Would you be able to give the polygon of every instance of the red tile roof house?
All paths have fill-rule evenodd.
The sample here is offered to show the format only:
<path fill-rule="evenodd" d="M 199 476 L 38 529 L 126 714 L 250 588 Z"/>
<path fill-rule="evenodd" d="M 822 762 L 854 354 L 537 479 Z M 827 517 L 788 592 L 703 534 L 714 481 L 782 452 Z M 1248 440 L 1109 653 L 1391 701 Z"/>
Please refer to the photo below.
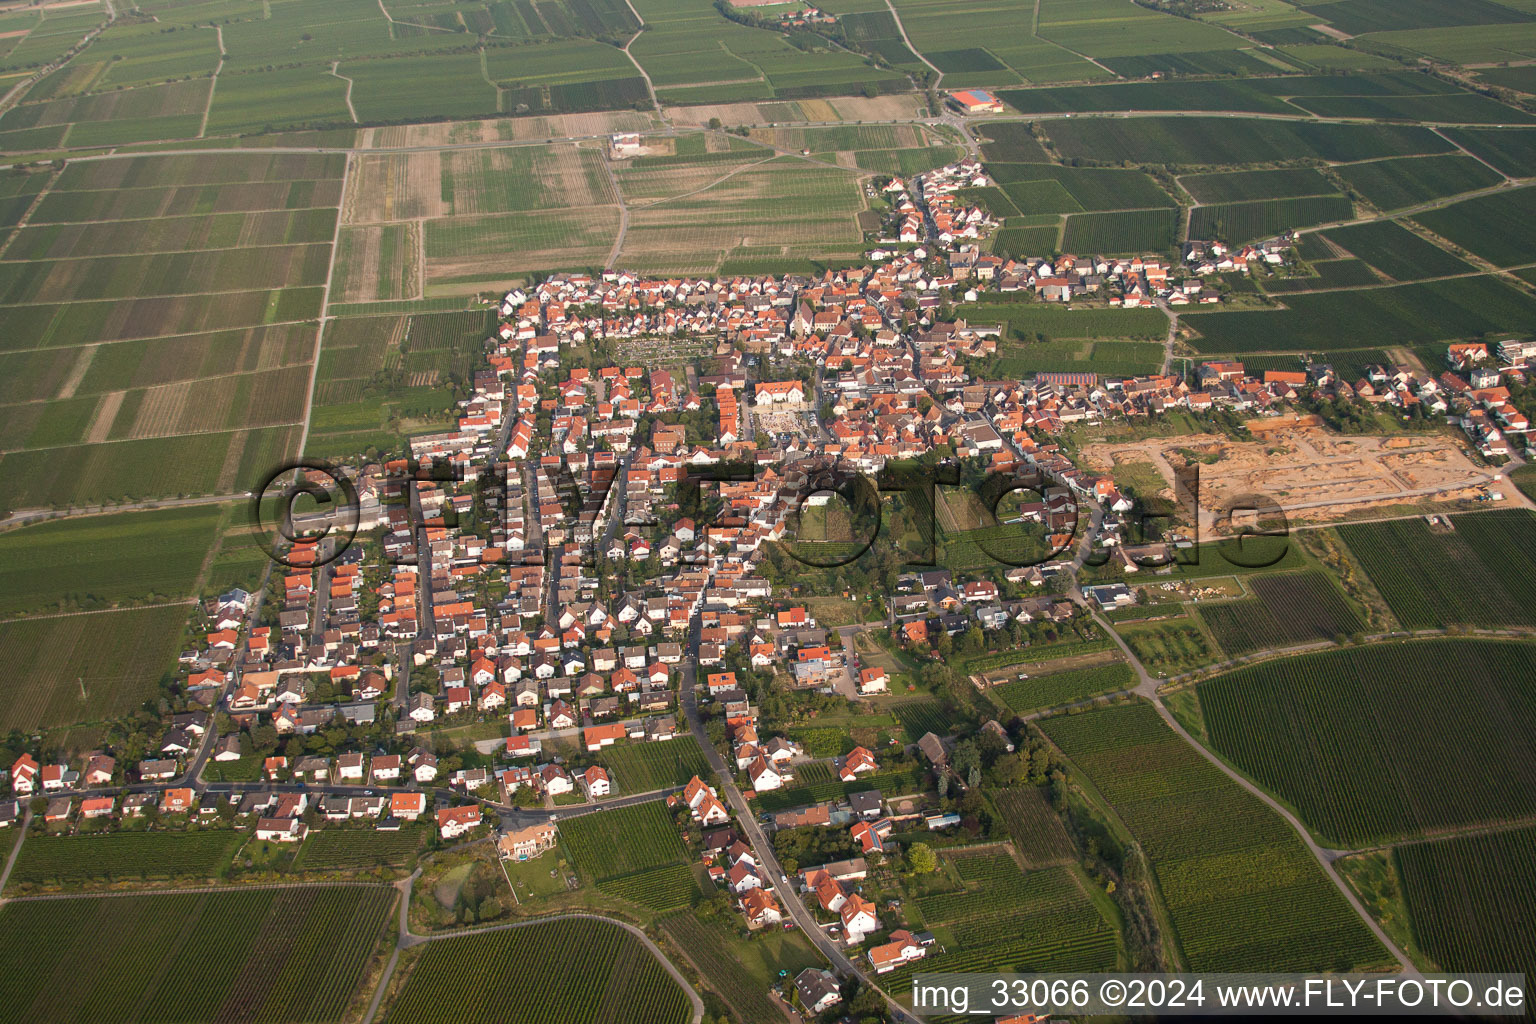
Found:
<path fill-rule="evenodd" d="M 88 798 L 82 801 L 81 812 L 83 818 L 92 819 L 110 816 L 113 812 L 115 805 L 115 799 L 109 796 L 103 797 Z"/>
<path fill-rule="evenodd" d="M 890 933 L 888 943 L 871 948 L 868 953 L 870 963 L 877 973 L 886 973 L 906 963 L 923 958 L 928 950 L 908 931 L 901 928 Z"/>
<path fill-rule="evenodd" d="M 591 766 L 579 776 L 583 788 L 589 798 L 596 798 L 611 795 L 611 781 L 607 771 L 602 766 Z"/>
<path fill-rule="evenodd" d="M 481 824 L 481 811 L 478 804 L 453 808 L 442 808 L 437 811 L 437 822 L 440 836 L 445 839 L 454 838 L 467 832 Z"/>
<path fill-rule="evenodd" d="M 857 893 L 849 895 L 839 913 L 843 924 L 845 941 L 850 945 L 854 945 L 862 941 L 869 934 L 879 929 L 880 925 L 874 905 Z"/>
<path fill-rule="evenodd" d="M 760 928 L 770 924 L 778 924 L 782 919 L 782 912 L 773 896 L 761 888 L 748 889 L 741 897 L 740 905 L 749 925 L 754 928 Z"/>
<path fill-rule="evenodd" d="M 395 793 L 391 794 L 390 812 L 392 817 L 415 821 L 425 809 L 426 797 L 425 793 Z"/>
<path fill-rule="evenodd" d="M 868 749 L 857 745 L 842 761 L 838 772 L 840 780 L 847 782 L 855 780 L 859 774 L 878 771 L 878 765 L 873 755 Z"/>
<path fill-rule="evenodd" d="M 197 797 L 195 791 L 189 788 L 172 788 L 165 791 L 162 798 L 160 810 L 164 814 L 189 813 L 197 808 Z"/>
<path fill-rule="evenodd" d="M 35 791 L 39 770 L 39 766 L 29 753 L 23 753 L 13 764 L 11 768 L 12 791 L 19 795 L 29 795 Z"/>
<path fill-rule="evenodd" d="M 84 773 L 84 782 L 90 786 L 104 786 L 111 783 L 115 770 L 115 759 L 106 755 L 96 755 L 88 759 Z"/>

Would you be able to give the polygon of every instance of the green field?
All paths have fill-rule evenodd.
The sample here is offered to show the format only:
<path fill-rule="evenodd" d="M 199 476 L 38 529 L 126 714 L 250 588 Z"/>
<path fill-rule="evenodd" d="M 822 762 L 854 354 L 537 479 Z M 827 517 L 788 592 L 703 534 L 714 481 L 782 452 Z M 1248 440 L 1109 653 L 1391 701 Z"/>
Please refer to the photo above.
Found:
<path fill-rule="evenodd" d="M 584 880 L 606 892 L 660 911 L 688 905 L 698 893 L 687 865 L 687 853 L 663 802 L 658 800 L 569 818 L 560 824 L 561 837 L 567 853 Z"/>
<path fill-rule="evenodd" d="M 1482 162 L 1462 153 L 1436 156 L 1392 158 L 1338 166 L 1335 171 L 1366 199 L 1381 210 L 1395 210 L 1464 192 L 1490 187 L 1500 182 L 1500 175 Z"/>
<path fill-rule="evenodd" d="M 1074 846 L 1059 815 L 1053 809 L 1044 788 L 1020 788 L 990 791 L 991 801 L 1001 817 L 1016 848 L 1027 865 L 1032 868 L 1056 866 L 1070 862 L 1074 856 Z"/>
<path fill-rule="evenodd" d="M 482 1022 L 500 1024 L 542 1024 L 553 1019 L 574 1024 L 596 1024 L 619 1020 L 641 1024 L 683 1024 L 690 1018 L 687 995 L 643 945 L 615 923 L 596 920 L 564 920 L 430 942 L 387 1011 L 385 1019 L 393 1024 L 450 1024 Z M 464 999 L 465 991 L 476 993 L 474 999 Z"/>
<path fill-rule="evenodd" d="M 1404 121 L 1449 122 L 1496 125 L 1513 124 L 1530 124 L 1536 121 L 1530 114 L 1487 97 L 1470 93 L 1458 93 L 1449 95 L 1380 97 L 1352 96 L 1315 97 L 1296 99 L 1296 104 L 1313 113 L 1327 117 L 1367 118 Z"/>
<path fill-rule="evenodd" d="M 1450 971 L 1523 971 L 1528 979 L 1536 974 L 1536 877 L 1536 829 L 1527 827 L 1499 833 L 1461 837 L 1397 847 L 1394 857 L 1417 946 L 1440 969 Z"/>
<path fill-rule="evenodd" d="M 1536 627 L 1536 610 L 1525 597 L 1536 574 L 1532 540 L 1536 533 L 1536 515 L 1522 509 L 1455 516 L 1453 532 L 1434 531 L 1420 518 L 1338 527 L 1338 531 L 1402 625 L 1409 630 L 1451 626 Z"/>
<path fill-rule="evenodd" d="M 1038 34 L 1074 51 L 1093 57 L 1115 57 L 1154 54 L 1233 50 L 1242 47 L 1245 41 L 1212 24 L 1108 0 L 1042 0 L 1038 10 Z"/>
<path fill-rule="evenodd" d="M 1203 603 L 1196 606 L 1199 616 L 1228 656 L 1235 657 L 1266 649 L 1338 638 L 1364 631 L 1365 623 L 1337 585 L 1318 570 L 1256 576 L 1247 581 L 1255 597 L 1229 601 Z"/>
<path fill-rule="evenodd" d="M 1150 705 L 1137 705 L 1045 719 L 1041 727 L 1104 797 L 1149 859 L 1184 960 L 1192 971 L 1339 971 L 1386 964 L 1390 959 L 1288 825 L 1173 733 Z"/>
<path fill-rule="evenodd" d="M 918 896 L 913 900 L 926 929 L 944 937 L 944 949 L 891 974 L 893 990 L 899 992 L 913 973 L 988 971 L 1087 971 L 1111 969 L 1117 962 L 1116 936 L 1071 868 L 1058 867 L 1022 872 L 1006 853 L 952 855 L 949 859 L 963 887 Z"/>
<path fill-rule="evenodd" d="M 1006 323 L 1009 334 L 1016 338 L 1037 341 L 1042 336 L 1046 339 L 1106 339 L 1127 338 L 1160 339 L 1167 333 L 1167 319 L 1159 310 L 1098 308 L 1090 309 L 1074 309 L 1040 303 L 1002 302 L 956 305 L 956 313 L 972 324 Z"/>
<path fill-rule="evenodd" d="M 1281 199 L 1336 194 L 1336 186 L 1314 168 L 1281 168 L 1270 170 L 1220 172 L 1180 176 L 1180 183 L 1198 202 L 1208 204 L 1252 201 L 1263 199 Z"/>
<path fill-rule="evenodd" d="M 1424 153 L 1446 153 L 1453 146 L 1424 127 L 1412 126 L 1319 124 L 1228 118 L 1177 117 L 1141 117 L 1130 119 L 1091 118 L 1043 121 L 1042 127 L 1062 156 L 1109 164 L 1123 161 L 1194 166 L 1243 165 L 1307 159 L 1346 161 Z"/>
<path fill-rule="evenodd" d="M 267 131 L 277 128 L 304 128 L 353 123 L 346 105 L 347 82 L 330 71 L 329 67 L 312 65 L 240 74 L 221 75 L 214 89 L 207 127 L 208 135 Z"/>
<path fill-rule="evenodd" d="M 252 152 L 193 156 L 155 155 L 65 165 L 0 263 L 0 294 L 11 330 L 0 342 L 0 349 L 43 371 L 24 395 L 33 404 L 4 411 L 0 439 L 6 484 L 0 491 L 0 506 L 7 508 L 176 496 L 242 490 L 288 454 L 308 396 L 307 352 L 331 261 L 331 243 L 346 158 L 307 153 Z M 20 356 L 29 349 L 57 349 L 56 355 Z"/>
<path fill-rule="evenodd" d="M 1014 162 L 1023 163 L 1046 163 L 1049 159 L 1047 153 L 1032 133 L 1028 124 L 1016 122 L 999 122 L 979 125 L 979 132 L 990 141 L 983 145 L 982 152 L 988 163 Z"/>
<path fill-rule="evenodd" d="M 864 775 L 854 782 L 844 783 L 838 780 L 825 763 L 798 766 L 795 786 L 757 794 L 755 802 L 765 811 L 778 811 L 843 797 L 853 792 L 877 789 L 888 795 L 913 793 L 919 790 L 926 778 L 926 771 L 920 767 L 908 766 Z"/>
<path fill-rule="evenodd" d="M 1107 665 L 1031 676 L 1026 679 L 1014 679 L 996 686 L 993 691 L 1013 712 L 1024 713 L 1070 703 L 1106 693 L 1131 688 L 1135 683 L 1135 674 L 1129 665 L 1123 662 L 1115 662 Z"/>
<path fill-rule="evenodd" d="M 1191 237 L 1203 239 L 1217 238 L 1236 244 L 1263 239 L 1294 229 L 1350 219 L 1354 216 L 1352 202 L 1341 196 L 1312 196 L 1308 197 L 1226 203 L 1198 207 L 1192 212 L 1189 229 Z"/>
<path fill-rule="evenodd" d="M 1519 331 L 1536 317 L 1536 299 L 1488 276 L 1347 292 L 1333 292 L 1286 296 L 1286 309 L 1184 314 L 1180 321 L 1202 334 L 1192 344 L 1201 353 L 1240 353 L 1254 351 L 1328 351 L 1444 341 L 1507 330 Z"/>
<path fill-rule="evenodd" d="M 1439 235 L 1496 266 L 1504 267 L 1536 262 L 1536 248 L 1521 227 L 1536 211 L 1536 189 L 1523 188 L 1465 200 L 1447 207 L 1415 214 L 1414 220 Z"/>
<path fill-rule="evenodd" d="M 1241 82 L 1223 81 L 1184 82 L 1170 81 L 1157 83 L 1114 84 L 1003 91 L 999 97 L 1023 114 L 1049 114 L 1106 111 L 1208 111 L 1227 110 L 1258 113 L 1295 114 L 1295 108 L 1263 90 Z"/>
<path fill-rule="evenodd" d="M 1328 230 L 1324 234 L 1326 238 L 1397 281 L 1409 281 L 1474 272 L 1472 265 L 1393 221 L 1370 221 Z"/>
<path fill-rule="evenodd" d="M 987 166 L 989 171 L 1021 214 L 1028 215 L 1071 213 L 1173 207 L 1175 202 L 1150 176 L 1139 171 L 1110 168 L 1073 167 L 1033 163 L 998 163 Z"/>
<path fill-rule="evenodd" d="M 796 48 L 783 33 L 733 23 L 710 7 L 677 0 L 636 0 L 634 7 L 648 27 L 629 49 L 648 73 L 664 101 L 710 100 L 707 90 L 690 91 L 689 87 L 708 86 L 717 93 L 720 86 L 733 87 L 729 99 L 780 97 L 788 99 L 864 93 L 867 86 L 874 90 L 897 91 L 907 82 L 891 71 L 872 68 L 858 56 L 813 36 Z"/>
<path fill-rule="evenodd" d="M 330 321 L 323 337 L 307 453 L 312 456 L 344 455 L 371 447 L 387 450 L 400 447 L 404 433 L 435 424 L 447 426 L 453 413 L 454 382 L 468 381 L 483 355 L 481 345 L 489 329 L 485 311 L 346 317 Z"/>
<path fill-rule="evenodd" d="M 415 857 L 427 835 L 423 828 L 406 826 L 396 831 L 380 831 L 376 829 L 346 829 L 331 827 L 312 830 L 303 844 L 294 868 L 307 871 L 349 871 L 364 870 L 382 866 L 397 867 L 409 864 Z"/>
<path fill-rule="evenodd" d="M 1132 342 L 1104 341 L 1091 343 L 1076 341 L 1046 341 L 1009 344 L 1003 347 L 988 374 L 1021 377 L 1044 371 L 1093 372 L 1106 376 L 1132 376 L 1158 371 L 1162 361 L 1162 346 L 1152 342 Z"/>
<path fill-rule="evenodd" d="M 1176 219 L 1174 210 L 1155 209 L 1118 212 L 1073 214 L 1067 218 L 1062 246 L 1065 251 L 1114 254 L 1119 253 L 1149 253 L 1171 250 L 1175 245 Z"/>
<path fill-rule="evenodd" d="M 385 886 L 314 887 L 8 902 L 0 911 L 0 1020 L 69 1022 L 232 1019 L 340 1021 L 385 930 L 397 893 Z M 94 963 L 89 984 L 78 984 L 82 962 Z"/>
<path fill-rule="evenodd" d="M 161 678 L 172 673 L 190 608 L 184 603 L 160 607 L 0 622 L 0 658 L 14 674 L 4 712 L 0 714 L 0 731 L 20 729 L 25 731 L 116 717 L 135 711 L 158 695 Z"/>
<path fill-rule="evenodd" d="M 1066 47 L 1034 33 L 1033 7 L 999 0 L 980 0 L 967 4 L 964 17 L 958 17 L 950 0 L 899 0 L 894 6 L 913 45 L 945 72 L 945 87 L 962 88 L 966 86 L 1085 81 L 1109 77 L 1109 73 Z"/>
<path fill-rule="evenodd" d="M 197 506 L 45 522 L 0 534 L 0 616 L 141 602 L 157 603 L 190 596 L 200 566 L 214 540 L 222 513 L 218 506 Z"/>
<path fill-rule="evenodd" d="M 1292 806 L 1330 845 L 1354 847 L 1415 834 L 1514 820 L 1536 813 L 1536 791 L 1526 777 L 1536 762 L 1532 725 L 1536 725 L 1536 666 L 1528 646 L 1509 641 L 1432 639 L 1303 655 L 1239 669 L 1199 684 L 1200 704 L 1213 747 Z M 1440 770 L 1450 760 L 1462 766 L 1455 774 Z"/>
<path fill-rule="evenodd" d="M 686 952 L 687 958 L 696 965 L 711 989 L 727 1002 L 734 1013 L 731 1019 L 746 1024 L 780 1024 L 784 1017 L 780 1004 L 768 996 L 768 987 L 784 970 L 791 979 L 807 967 L 821 967 L 825 963 L 799 930 L 785 932 L 762 931 L 750 941 L 743 941 L 720 920 L 701 919 L 687 912 L 663 918 L 659 923 L 666 936 Z"/>
<path fill-rule="evenodd" d="M 901 725 L 904 736 L 911 742 L 915 742 L 929 732 L 942 737 L 952 735 L 958 719 L 947 711 L 943 703 L 933 700 L 916 699 L 899 701 L 889 705 L 889 710 Z M 847 750 L 838 750 L 837 754 L 844 754 Z"/>
<path fill-rule="evenodd" d="M 1220 650 L 1200 623 L 1182 617 L 1168 622 L 1124 623 L 1114 628 L 1135 653 L 1136 658 L 1159 676 L 1171 676 L 1216 660 L 1220 657 Z"/>
<path fill-rule="evenodd" d="M 632 794 L 683 786 L 694 776 L 706 777 L 709 773 L 709 768 L 696 738 L 686 734 L 664 742 L 622 742 L 599 752 L 598 759 L 610 772 L 616 792 Z"/>
<path fill-rule="evenodd" d="M 122 832 L 74 837 L 32 836 L 24 844 L 8 883 L 22 887 L 78 887 L 88 884 L 175 880 L 191 882 L 216 880 L 221 877 L 236 849 L 246 840 L 246 834 L 232 829 L 207 829 L 185 832 Z"/>
<path fill-rule="evenodd" d="M 299 433 L 296 425 L 261 429 L 217 432 L 114 442 L 107 444 L 85 444 L 9 453 L 0 460 L 9 481 L 19 489 L 0 500 L 0 509 L 82 505 L 243 491 L 260 484 L 292 451 Z"/>
<path fill-rule="evenodd" d="M 1516 176 L 1526 175 L 1536 154 L 1536 129 L 1445 129 L 1445 135 L 1505 174 Z"/>

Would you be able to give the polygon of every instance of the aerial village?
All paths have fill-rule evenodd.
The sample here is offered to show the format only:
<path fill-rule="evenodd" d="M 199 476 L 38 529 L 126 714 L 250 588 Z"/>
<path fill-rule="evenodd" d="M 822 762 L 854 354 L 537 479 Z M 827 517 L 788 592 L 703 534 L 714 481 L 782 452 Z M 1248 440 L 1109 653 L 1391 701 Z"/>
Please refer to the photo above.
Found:
<path fill-rule="evenodd" d="M 1136 504 L 1110 475 L 1083 470 L 1061 437 L 1074 422 L 1147 419 L 1172 410 L 1276 415 L 1339 400 L 1447 415 L 1486 457 L 1505 456 L 1530 428 L 1502 382 L 1521 378 L 1536 342 L 1453 344 L 1435 376 L 1385 364 L 1347 381 L 1325 364 L 1252 373 L 1233 360 L 1127 378 L 1077 371 L 988 380 L 974 369 L 1019 340 L 964 313 L 989 295 L 1024 292 L 1043 302 L 1110 310 L 1220 302 L 1212 276 L 1288 260 L 1286 241 L 1232 251 L 1216 243 L 1192 243 L 1181 266 L 1150 258 L 998 258 L 981 245 L 997 224 L 954 194 L 989 181 L 982 164 L 971 160 L 882 186 L 892 217 L 867 266 L 807 278 L 653 279 L 623 271 L 560 274 L 507 292 L 454 429 L 415 437 L 401 457 L 344 467 L 357 495 L 353 542 L 305 539 L 305 517 L 262 591 L 233 590 L 204 600 L 165 711 L 152 731 L 68 764 L 28 751 L 10 766 L 0 826 L 84 830 L 231 821 L 267 844 L 302 844 L 312 829 L 429 827 L 443 844 L 490 836 L 505 859 L 529 861 L 557 847 L 561 821 L 635 799 L 664 800 L 686 826 L 702 866 L 752 930 L 813 923 L 881 973 L 923 957 L 935 940 L 862 892 L 872 864 L 900 853 L 891 836 L 964 828 L 963 792 L 976 785 L 974 742 L 1012 753 L 1022 731 L 991 718 L 969 740 L 927 732 L 912 742 L 811 753 L 786 728 L 803 710 L 876 706 L 898 687 L 889 670 L 862 657 L 852 635 L 867 628 L 928 662 L 942 638 L 1081 628 L 1085 612 L 1062 592 L 1075 523 L 1093 513 L 1095 547 L 1115 547 Z M 798 595 L 804 582 L 775 557 L 821 470 L 837 464 L 871 475 L 904 461 L 1049 474 L 1040 501 L 1021 504 L 1018 519 L 1052 540 L 1053 556 L 1025 566 L 901 573 L 861 627 L 825 627 Z M 686 783 L 653 787 L 625 774 L 635 748 L 697 739 L 709 763 Z M 835 829 L 851 855 L 780 869 L 766 834 Z M 813 780 L 837 785 L 834 795 L 787 807 L 763 797 Z M 593 364 L 600 344 L 638 353 L 633 361 Z M 836 993 L 808 978 L 801 997 L 821 1003 Z M 682 342 L 696 355 L 663 357 Z M 238 781 L 220 768 L 249 767 Z"/>

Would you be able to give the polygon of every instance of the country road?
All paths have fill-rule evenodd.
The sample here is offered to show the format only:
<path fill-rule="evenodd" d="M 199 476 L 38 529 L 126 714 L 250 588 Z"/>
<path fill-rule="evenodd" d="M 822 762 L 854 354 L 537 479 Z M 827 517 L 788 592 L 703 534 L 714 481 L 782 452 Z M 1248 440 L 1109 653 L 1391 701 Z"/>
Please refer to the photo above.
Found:
<path fill-rule="evenodd" d="M 280 146 L 253 148 L 237 146 L 154 150 L 156 156 L 205 156 L 213 154 L 335 154 L 403 154 L 545 146 L 555 143 L 609 140 L 609 132 L 524 139 L 390 146 Z M 1378 123 L 1372 118 L 1328 117 L 1283 113 L 1224 110 L 1175 111 L 1157 110 L 1129 110 L 1125 111 L 1079 112 L 1071 115 L 1074 119 L 1214 118 L 1322 124 L 1369 125 Z M 861 120 L 865 126 L 898 125 L 950 126 L 969 123 L 946 115 Z M 66 149 L 61 157 L 72 162 L 91 162 L 142 158 L 144 153 L 90 150 L 72 156 Z M 1034 122 L 1051 114 L 1002 114 L 986 116 L 986 122 Z M 1422 126 L 1439 129 L 1488 128 L 1484 122 L 1447 122 L 1423 121 Z M 825 127 L 829 121 L 771 121 L 772 127 Z M 633 133 L 643 137 L 663 137 L 676 135 L 677 127 L 647 129 Z M 0 164 L 0 170 L 31 164 Z"/>
<path fill-rule="evenodd" d="M 698 711 L 696 684 L 696 664 L 702 622 L 696 611 L 689 625 L 688 658 L 684 660 L 681 684 L 681 700 L 689 725 L 717 779 L 717 788 L 730 807 L 758 862 L 766 871 L 765 881 L 795 924 L 841 976 L 857 978 L 861 984 L 879 991 L 895 1021 L 917 1024 L 917 1019 L 875 984 L 874 979 L 849 956 L 821 927 L 780 865 L 773 847 L 739 788 L 734 784 L 732 772 L 709 738 Z"/>
<path fill-rule="evenodd" d="M 148 500 L 112 505 L 103 505 L 68 507 L 61 509 L 37 509 L 16 511 L 0 522 L 0 529 L 55 519 L 114 514 L 124 512 L 153 510 L 213 504 L 221 504 L 251 499 L 251 492 Z"/>
<path fill-rule="evenodd" d="M 400 894 L 396 945 L 376 985 L 367 1010 L 362 1019 L 362 1024 L 372 1024 L 392 977 L 402 950 L 433 942 L 458 939 L 470 936 L 536 926 L 564 920 L 594 920 L 616 925 L 638 939 L 684 992 L 691 1004 L 691 1024 L 701 1024 L 705 1010 L 703 1001 L 688 980 L 653 940 L 635 925 L 615 918 L 589 913 L 563 913 L 490 925 L 473 927 L 426 935 L 416 935 L 409 930 L 409 909 L 415 882 L 423 872 L 418 868 L 410 875 L 394 884 Z"/>
<path fill-rule="evenodd" d="M 1399 964 L 1407 977 L 1422 979 L 1421 974 L 1408 956 L 1399 948 L 1358 898 L 1334 866 L 1340 851 L 1323 848 L 1299 819 L 1288 809 L 1197 741 L 1169 710 L 1157 691 L 1163 680 L 1151 674 L 1108 620 L 1091 607 L 1081 591 L 1074 585 L 1073 598 L 1089 610 L 1098 626 L 1113 639 L 1137 675 L 1139 683 L 1131 692 L 1151 703 L 1165 723 L 1186 743 L 1225 775 L 1281 817 L 1301 839 L 1324 872 L 1358 915 Z"/>

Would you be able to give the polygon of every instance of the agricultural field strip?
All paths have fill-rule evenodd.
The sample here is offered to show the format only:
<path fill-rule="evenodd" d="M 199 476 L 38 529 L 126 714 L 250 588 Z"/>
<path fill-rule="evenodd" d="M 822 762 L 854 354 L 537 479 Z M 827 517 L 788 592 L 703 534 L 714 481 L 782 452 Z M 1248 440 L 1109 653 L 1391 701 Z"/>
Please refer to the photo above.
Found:
<path fill-rule="evenodd" d="M 1162 704 L 1142 704 L 1046 719 L 1042 727 L 1048 737 L 1078 765 L 1147 852 L 1192 970 L 1276 968 L 1274 956 L 1293 958 L 1287 969 L 1317 969 L 1319 949 L 1302 950 L 1284 938 L 1250 940 L 1233 948 L 1222 937 L 1244 905 L 1272 925 L 1307 919 L 1315 909 L 1325 936 L 1338 942 L 1335 956 L 1352 958 L 1355 964 L 1376 963 L 1384 951 L 1411 973 L 1411 964 L 1359 902 L 1295 816 L 1193 739 Z M 1276 879 L 1272 891 L 1249 888 L 1235 869 L 1266 842 L 1275 848 L 1271 857 Z M 1201 904 L 1219 898 L 1222 913 L 1201 912 Z M 1303 908 L 1271 906 L 1275 899 L 1303 902 Z M 1292 939 L 1306 937 L 1293 929 Z"/>
<path fill-rule="evenodd" d="M 307 365 L 308 359 L 300 362 L 283 364 L 278 366 L 231 370 L 221 373 L 200 376 L 179 378 L 172 382 L 122 390 L 148 390 L 185 384 L 192 385 L 226 378 L 264 374 L 294 366 Z M 50 404 L 57 400 L 50 397 L 41 397 L 0 404 L 0 410 L 29 405 Z M 116 344 L 128 341 L 162 340 L 158 337 L 151 339 L 117 339 L 105 342 L 93 342 L 90 344 Z M 92 396 L 102 392 L 76 392 L 80 396 Z M 292 324 L 301 324 L 309 321 L 293 321 Z M 18 350 L 24 353 L 35 350 Z"/>
<path fill-rule="evenodd" d="M 382 145 L 296 147 L 167 149 L 150 152 L 94 152 L 68 158 L 70 163 L 97 162 L 139 158 L 145 156 L 196 156 L 240 154 L 307 155 L 418 153 L 463 150 L 541 147 L 551 143 L 607 140 L 609 132 L 577 135 L 545 136 L 535 139 L 504 139 L 396 146 Z M 1256 112 L 1210 110 L 1155 111 L 1086 112 L 1073 114 L 1079 120 L 1103 119 L 1178 118 L 1220 117 L 1290 122 L 1368 125 L 1378 123 L 1370 118 L 1327 117 Z M 861 120 L 863 126 L 934 126 L 931 117 Z M 1050 115 L 988 115 L 989 122 L 1034 122 Z M 1430 127 L 1461 128 L 1487 128 L 1479 122 L 1442 122 L 1424 121 L 1419 123 Z M 777 128 L 825 126 L 842 122 L 819 121 L 774 121 Z M 672 137 L 677 131 L 672 128 L 651 128 L 633 132 L 642 137 Z M 17 164 L 0 164 L 0 169 L 12 169 Z M 1456 147 L 1481 162 L 1481 157 Z"/>

